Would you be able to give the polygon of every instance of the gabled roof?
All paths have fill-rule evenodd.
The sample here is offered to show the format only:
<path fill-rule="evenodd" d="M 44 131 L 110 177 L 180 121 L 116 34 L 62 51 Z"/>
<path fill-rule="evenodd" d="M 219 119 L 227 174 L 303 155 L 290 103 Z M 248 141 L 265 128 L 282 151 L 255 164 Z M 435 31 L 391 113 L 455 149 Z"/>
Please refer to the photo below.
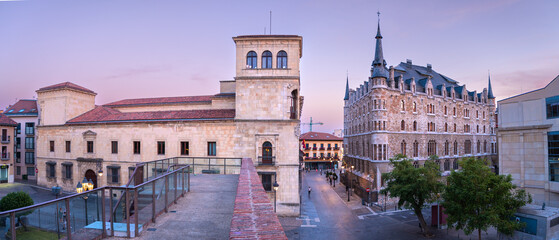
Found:
<path fill-rule="evenodd" d="M 65 83 L 61 83 L 45 87 L 39 89 L 37 92 L 47 91 L 51 90 L 62 89 L 66 88 L 80 91 L 89 93 L 96 94 L 96 93 L 91 90 L 78 85 L 70 82 L 63 82 Z"/>
<path fill-rule="evenodd" d="M 105 106 L 110 107 L 125 106 L 151 105 L 175 104 L 180 103 L 192 103 L 211 102 L 211 100 L 214 95 L 205 95 L 203 96 L 193 96 L 171 97 L 150 98 L 128 99 L 122 100 L 102 105 Z"/>
<path fill-rule="evenodd" d="M 3 126 L 17 126 L 17 122 L 16 122 L 7 116 L 1 113 L 0 114 L 0 125 Z"/>
<path fill-rule="evenodd" d="M 67 124 L 87 124 L 104 123 L 135 122 L 158 121 L 181 121 L 204 120 L 218 120 L 233 119 L 235 116 L 235 109 L 223 109 L 201 110 L 189 110 L 167 111 L 141 112 L 121 112 L 113 108 L 102 106 L 96 106 L 94 109 L 68 121 Z"/>
<path fill-rule="evenodd" d="M 433 86 L 436 86 L 444 84 L 448 87 L 451 86 L 455 86 L 456 88 L 458 82 L 435 71 L 431 68 L 429 68 L 422 66 L 415 65 L 408 63 L 401 62 L 401 63 L 397 65 L 394 69 L 395 71 L 394 75 L 397 76 L 401 74 L 403 75 L 404 79 L 408 79 L 413 77 L 416 79 L 423 79 L 427 77 L 427 76 L 431 76 L 431 82 Z"/>
<path fill-rule="evenodd" d="M 9 116 L 12 115 L 38 115 L 37 105 L 37 101 L 33 100 L 21 99 L 13 105 L 7 108 L 4 114 Z"/>
<path fill-rule="evenodd" d="M 343 138 L 338 137 L 334 135 L 328 133 L 318 132 L 309 132 L 305 133 L 300 136 L 300 140 L 312 140 L 331 141 L 343 141 Z"/>

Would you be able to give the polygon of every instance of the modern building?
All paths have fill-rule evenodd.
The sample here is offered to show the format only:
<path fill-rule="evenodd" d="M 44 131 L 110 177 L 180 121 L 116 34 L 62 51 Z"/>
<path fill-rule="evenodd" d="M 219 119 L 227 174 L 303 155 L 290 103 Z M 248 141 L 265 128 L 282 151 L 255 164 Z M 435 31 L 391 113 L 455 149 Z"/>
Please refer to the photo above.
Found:
<path fill-rule="evenodd" d="M 535 204 L 540 205 L 544 203 L 555 207 L 559 206 L 559 75 L 545 87 L 498 101 L 498 107 L 499 127 L 497 132 L 499 147 L 499 163 L 500 169 L 499 174 L 510 174 L 513 178 L 513 183 L 531 193 Z"/>
<path fill-rule="evenodd" d="M 10 183 L 14 181 L 14 168 L 13 159 L 14 139 L 14 135 L 17 123 L 8 117 L 1 113 L 0 114 L 0 162 L 0 183 Z"/>
<path fill-rule="evenodd" d="M 236 75 L 233 81 L 220 81 L 220 93 L 213 95 L 132 99 L 123 100 L 96 106 L 95 101 L 96 92 L 69 82 L 43 87 L 37 91 L 40 114 L 40 123 L 38 127 L 37 152 L 39 185 L 48 187 L 59 185 L 66 190 L 74 190 L 77 183 L 86 176 L 94 176 L 100 169 L 107 173 L 105 178 L 95 179 L 94 185 L 123 185 L 129 178 L 129 167 L 133 167 L 136 163 L 179 156 L 210 157 L 251 158 L 254 162 L 264 187 L 272 195 L 272 184 L 277 181 L 280 186 L 277 192 L 277 214 L 297 216 L 300 208 L 299 163 L 299 132 L 302 98 L 299 94 L 300 88 L 299 62 L 302 55 L 302 37 L 293 35 L 254 35 L 233 37 L 236 47 Z"/>
<path fill-rule="evenodd" d="M 300 135 L 301 151 L 303 151 L 304 157 L 304 167 L 311 169 L 337 169 L 338 165 L 338 161 L 341 161 L 342 152 L 341 147 L 343 143 L 343 138 L 338 137 L 328 133 L 316 132 L 308 132 Z"/>
<path fill-rule="evenodd" d="M 35 142 L 36 142 L 35 128 L 38 124 L 38 109 L 36 100 L 32 100 L 22 99 L 7 108 L 4 114 L 9 117 L 17 123 L 16 131 L 14 139 L 14 151 L 15 179 L 36 180 Z"/>
<path fill-rule="evenodd" d="M 379 23 L 376 36 L 376 48 L 369 79 L 355 89 L 350 89 L 347 79 L 344 103 L 344 162 L 349 166 L 354 166 L 354 173 L 359 176 L 361 185 L 376 186 L 377 175 L 391 171 L 389 159 L 399 153 L 415 160 L 414 165 L 419 168 L 431 155 L 437 155 L 441 170 L 446 171 L 458 168 L 458 161 L 463 157 L 472 156 L 490 159 L 492 165 L 497 165 L 495 125 L 495 98 L 492 93 L 490 80 L 487 88 L 479 92 L 467 90 L 466 85 L 460 85 L 458 81 L 435 71 L 431 63 L 424 66 L 414 65 L 411 60 L 388 67 L 383 55 L 382 38 Z"/>

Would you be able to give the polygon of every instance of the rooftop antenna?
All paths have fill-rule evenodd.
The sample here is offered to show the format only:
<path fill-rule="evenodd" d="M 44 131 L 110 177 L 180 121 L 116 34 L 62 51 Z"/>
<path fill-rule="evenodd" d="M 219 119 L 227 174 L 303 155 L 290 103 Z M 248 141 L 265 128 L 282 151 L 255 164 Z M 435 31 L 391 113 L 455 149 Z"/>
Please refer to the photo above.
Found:
<path fill-rule="evenodd" d="M 270 34 L 271 36 L 272 28 L 272 11 L 270 11 Z"/>

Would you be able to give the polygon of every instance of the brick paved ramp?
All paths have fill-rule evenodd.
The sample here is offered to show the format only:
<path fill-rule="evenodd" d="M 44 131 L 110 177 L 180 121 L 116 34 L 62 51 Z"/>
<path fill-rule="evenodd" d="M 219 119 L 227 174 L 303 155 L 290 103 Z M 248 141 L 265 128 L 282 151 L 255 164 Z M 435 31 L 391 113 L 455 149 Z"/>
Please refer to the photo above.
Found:
<path fill-rule="evenodd" d="M 254 167 L 251 159 L 243 159 L 239 179 L 239 183 L 237 189 L 237 195 L 235 200 L 234 213 L 231 222 L 230 239 L 287 239 L 284 231 L 273 209 L 273 207 L 261 183 L 255 168 Z"/>
<path fill-rule="evenodd" d="M 233 214 L 234 205 L 239 175 L 198 174 L 195 176 L 191 174 L 191 191 L 185 194 L 185 197 L 179 199 L 176 204 L 170 206 L 169 212 L 161 215 L 156 219 L 156 223 L 145 226 L 138 239 L 160 240 L 167 239 L 228 239 L 231 221 Z"/>

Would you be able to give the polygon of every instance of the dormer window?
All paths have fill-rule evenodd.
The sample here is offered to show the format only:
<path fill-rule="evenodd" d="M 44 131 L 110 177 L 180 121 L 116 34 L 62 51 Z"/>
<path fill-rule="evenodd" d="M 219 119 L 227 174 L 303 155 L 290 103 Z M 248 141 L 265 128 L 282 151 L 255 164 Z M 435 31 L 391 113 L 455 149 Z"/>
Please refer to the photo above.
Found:
<path fill-rule="evenodd" d="M 250 69 L 258 68 L 257 67 L 257 56 L 256 52 L 252 51 L 249 51 L 247 55 L 246 67 Z"/>
<path fill-rule="evenodd" d="M 282 50 L 278 52 L 277 57 L 277 68 L 283 69 L 287 68 L 287 53 L 284 51 Z"/>
<path fill-rule="evenodd" d="M 272 53 L 269 51 L 264 51 L 262 55 L 262 68 L 267 69 L 272 68 Z"/>

